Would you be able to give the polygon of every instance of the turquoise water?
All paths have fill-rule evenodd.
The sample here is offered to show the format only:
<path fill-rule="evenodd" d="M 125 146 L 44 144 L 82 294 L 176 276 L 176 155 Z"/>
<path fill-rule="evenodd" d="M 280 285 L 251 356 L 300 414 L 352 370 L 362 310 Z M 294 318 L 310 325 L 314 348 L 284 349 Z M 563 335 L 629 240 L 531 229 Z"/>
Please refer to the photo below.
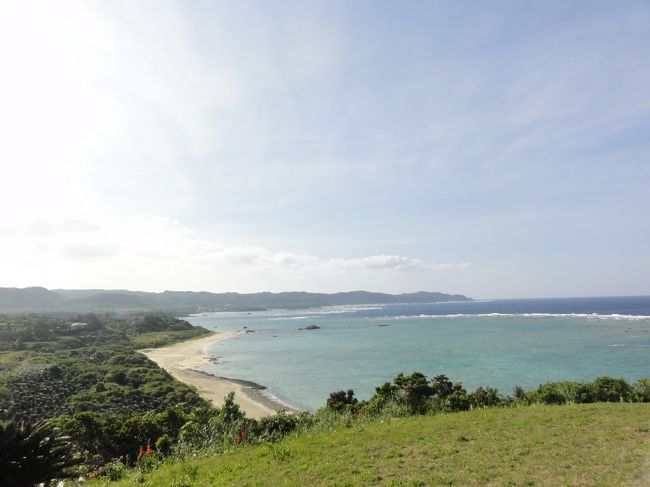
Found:
<path fill-rule="evenodd" d="M 289 404 L 306 409 L 321 407 L 332 390 L 353 388 L 358 397 L 368 398 L 376 386 L 402 372 L 420 371 L 429 376 L 443 373 L 470 389 L 483 385 L 492 385 L 508 395 L 516 384 L 531 389 L 544 382 L 560 380 L 591 380 L 600 375 L 621 376 L 631 380 L 650 375 L 650 316 L 637 315 L 650 302 L 648 298 L 634 315 L 612 313 L 622 307 L 607 308 L 608 314 L 585 313 L 583 309 L 569 313 L 549 312 L 537 300 L 537 306 L 528 306 L 529 312 L 521 312 L 521 302 L 517 302 L 518 313 L 511 313 L 512 301 L 497 307 L 494 303 L 462 303 L 450 305 L 394 305 L 244 313 L 216 313 L 186 318 L 194 324 L 217 330 L 239 330 L 243 333 L 235 338 L 214 344 L 208 349 L 209 353 L 220 358 L 220 363 L 207 365 L 204 371 L 220 376 L 248 380 L 267 386 L 272 393 Z M 314 330 L 299 330 L 310 325 L 321 327 Z"/>

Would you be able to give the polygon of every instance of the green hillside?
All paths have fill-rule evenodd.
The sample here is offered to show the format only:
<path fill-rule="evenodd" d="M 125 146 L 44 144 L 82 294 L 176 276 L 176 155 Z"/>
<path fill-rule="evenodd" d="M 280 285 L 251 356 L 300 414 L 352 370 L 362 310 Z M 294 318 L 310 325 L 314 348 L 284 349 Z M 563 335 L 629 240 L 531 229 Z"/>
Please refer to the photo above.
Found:
<path fill-rule="evenodd" d="M 282 309 L 298 309 L 327 306 L 392 303 L 429 303 L 449 301 L 471 301 L 466 296 L 436 292 L 422 292 L 399 294 L 388 294 L 363 291 L 341 292 L 332 294 L 299 292 L 221 293 L 181 291 L 147 292 L 120 290 L 101 290 L 93 289 L 71 290 L 49 290 L 41 287 L 19 288 L 0 288 L 0 313 L 49 312 L 63 313 L 110 312 L 132 313 L 161 312 L 182 315 L 198 312 L 215 311 Z"/>
<path fill-rule="evenodd" d="M 279 486 L 358 485 L 554 486 L 567 485 L 592 486 L 650 485 L 650 404 L 602 403 L 573 405 L 483 409 L 466 412 L 414 417 L 367 423 L 361 418 L 333 431 L 297 433 L 280 442 L 257 445 L 233 445 L 226 453 L 219 455 L 204 454 L 184 460 L 170 458 L 151 471 L 136 468 L 126 472 L 121 480 L 111 482 L 105 476 L 86 485 L 115 487 L 131 485 L 189 487 L 229 485 Z"/>

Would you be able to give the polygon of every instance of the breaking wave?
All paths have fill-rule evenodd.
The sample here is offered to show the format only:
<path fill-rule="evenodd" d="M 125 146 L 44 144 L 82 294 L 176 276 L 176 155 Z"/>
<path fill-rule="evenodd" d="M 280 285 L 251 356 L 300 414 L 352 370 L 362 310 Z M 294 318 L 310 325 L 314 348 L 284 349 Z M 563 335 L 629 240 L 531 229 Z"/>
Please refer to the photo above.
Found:
<path fill-rule="evenodd" d="M 582 313 L 478 313 L 474 314 L 470 313 L 464 313 L 462 314 L 428 314 L 412 315 L 390 316 L 385 316 L 379 319 L 393 320 L 416 319 L 438 319 L 461 318 L 486 317 L 497 317 L 516 318 L 520 317 L 529 318 L 576 318 L 600 320 L 642 321 L 643 320 L 650 320 L 650 316 L 646 315 L 614 314 Z"/>

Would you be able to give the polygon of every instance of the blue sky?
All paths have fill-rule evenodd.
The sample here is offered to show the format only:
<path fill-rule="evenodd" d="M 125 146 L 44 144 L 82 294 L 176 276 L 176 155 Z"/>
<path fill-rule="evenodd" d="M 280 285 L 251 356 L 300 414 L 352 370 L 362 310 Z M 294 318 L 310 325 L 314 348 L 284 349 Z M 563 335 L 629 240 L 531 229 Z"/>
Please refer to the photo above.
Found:
<path fill-rule="evenodd" d="M 180 289 L 223 291 L 293 290 L 328 291 L 363 289 L 392 292 L 425 290 L 458 292 L 482 298 L 509 297 L 650 294 L 650 240 L 650 4 L 644 2 L 308 2 L 24 2 L 0 1 L 0 107 L 0 161 L 3 177 L 0 247 L 1 285 L 79 288 Z"/>

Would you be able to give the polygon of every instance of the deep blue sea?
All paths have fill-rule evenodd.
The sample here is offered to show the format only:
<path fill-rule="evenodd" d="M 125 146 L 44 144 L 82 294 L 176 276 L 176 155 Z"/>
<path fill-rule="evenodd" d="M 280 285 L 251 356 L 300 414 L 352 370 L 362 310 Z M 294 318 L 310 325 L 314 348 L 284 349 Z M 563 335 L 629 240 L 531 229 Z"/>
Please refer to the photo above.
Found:
<path fill-rule="evenodd" d="M 492 386 L 509 395 L 516 384 L 530 390 L 545 382 L 564 380 L 591 380 L 600 375 L 624 377 L 631 381 L 650 375 L 650 297 L 585 298 L 498 300 L 435 304 L 346 306 L 300 310 L 277 310 L 247 313 L 209 313 L 186 318 L 193 324 L 216 330 L 236 330 L 242 333 L 234 338 L 213 344 L 208 350 L 219 362 L 205 367 L 204 371 L 220 376 L 248 380 L 267 386 L 270 392 L 290 405 L 305 409 L 315 409 L 323 405 L 331 391 L 352 388 L 358 397 L 368 398 L 376 386 L 391 379 L 400 372 L 420 371 L 428 376 L 443 374 L 471 389 L 480 386 Z M 314 324 L 318 329 L 304 330 Z"/>

